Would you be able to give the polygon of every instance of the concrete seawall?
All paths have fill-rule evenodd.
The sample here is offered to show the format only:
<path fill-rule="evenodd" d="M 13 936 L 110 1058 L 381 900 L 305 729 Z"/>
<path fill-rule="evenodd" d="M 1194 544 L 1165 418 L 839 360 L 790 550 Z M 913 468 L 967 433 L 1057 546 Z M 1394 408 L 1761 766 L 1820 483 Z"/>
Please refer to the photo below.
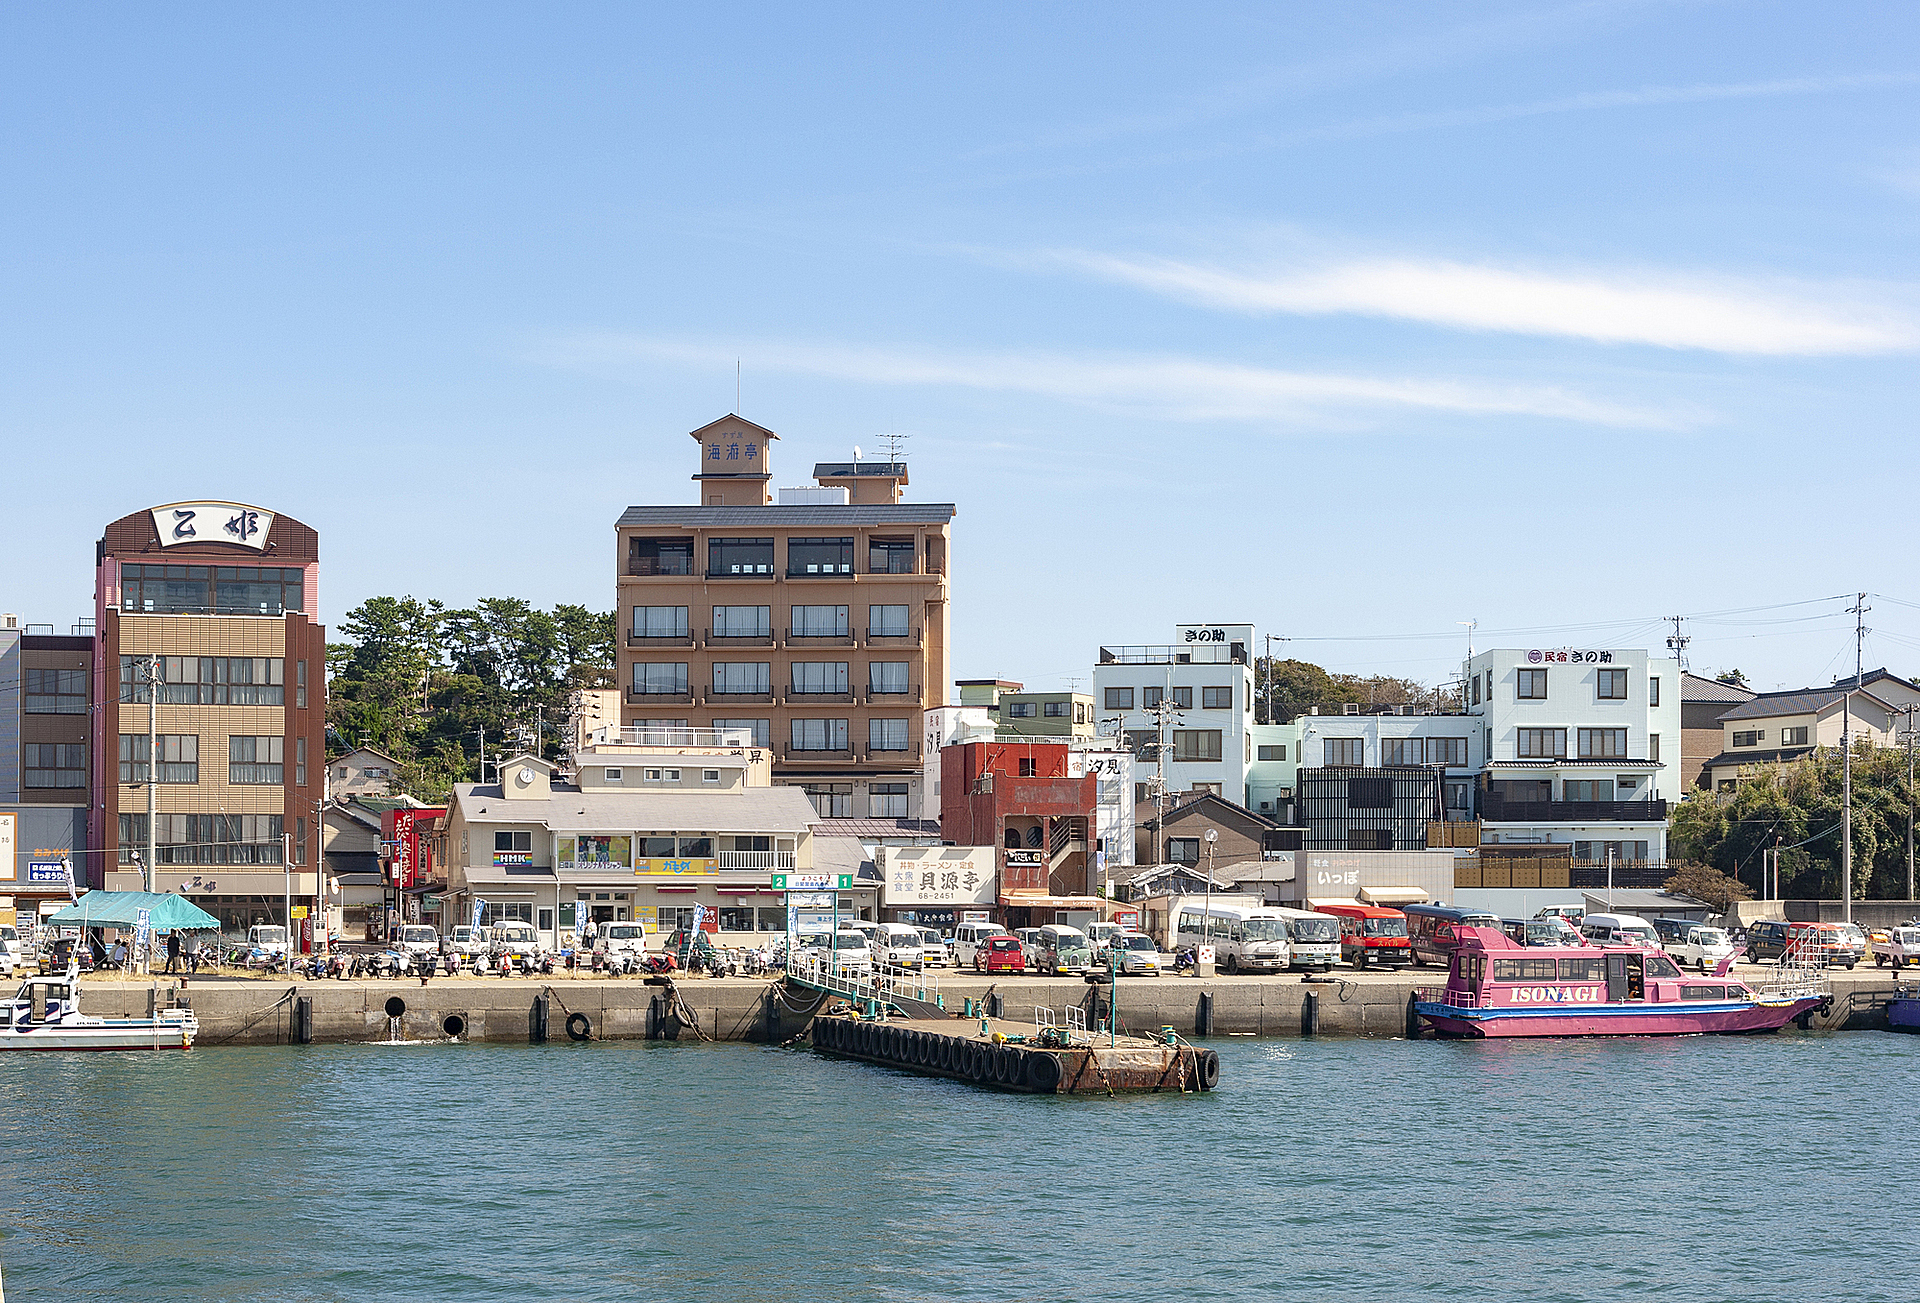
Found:
<path fill-rule="evenodd" d="M 470 1040 L 526 1043 L 535 997 L 549 994 L 549 1038 L 564 1040 L 570 1014 L 585 1014 L 594 1038 L 638 1038 L 671 1033 L 685 1039 L 780 1041 L 804 1033 L 819 996 L 766 979 L 681 979 L 675 989 L 696 1017 L 699 1031 L 678 1029 L 668 1021 L 663 989 L 637 980 L 552 980 L 465 978 L 430 982 L 206 980 L 193 982 L 184 993 L 201 1024 L 198 1046 L 285 1044 L 295 1040 L 296 1001 L 310 999 L 313 1042 L 382 1041 L 391 1034 L 386 1002 L 396 997 L 405 1005 L 397 1026 L 403 1039 L 445 1039 L 450 1017 L 459 1019 L 460 1035 Z M 1408 1001 L 1414 989 L 1444 980 L 1437 973 L 1332 975 L 1333 981 L 1302 982 L 1297 976 L 1123 979 L 1117 991 L 1120 1023 L 1138 1033 L 1170 1025 L 1184 1035 L 1300 1036 L 1306 1032 L 1308 994 L 1315 995 L 1319 1035 L 1404 1036 Z M 941 974 L 939 984 L 948 1012 L 958 1014 L 964 1000 L 997 996 L 1003 1018 L 1031 1022 L 1036 1004 L 1060 1011 L 1078 1005 L 1095 1021 L 1095 991 L 1079 980 L 1062 978 L 987 978 Z M 1863 1029 L 1886 1025 L 1881 1000 L 1895 985 L 1890 975 L 1864 970 L 1833 973 L 1834 1003 L 1830 1014 L 1811 1017 L 1814 1028 Z M 82 1012 L 103 1016 L 143 1016 L 149 1011 L 152 983 L 83 980 Z M 159 987 L 162 1004 L 175 983 L 169 978 Z M 1096 992 L 1103 1012 L 1108 989 Z"/>

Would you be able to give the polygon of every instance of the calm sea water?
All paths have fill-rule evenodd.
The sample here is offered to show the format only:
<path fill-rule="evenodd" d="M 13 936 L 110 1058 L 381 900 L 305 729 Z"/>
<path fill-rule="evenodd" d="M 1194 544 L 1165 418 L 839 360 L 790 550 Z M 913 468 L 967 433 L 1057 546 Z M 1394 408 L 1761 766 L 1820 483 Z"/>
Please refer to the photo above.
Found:
<path fill-rule="evenodd" d="M 1436 1299 L 1888 1300 L 1913 1298 L 1916 1192 L 1910 1184 L 1920 1112 L 1920 1037 L 1789 1033 L 1763 1038 L 1486 1043 L 1222 1040 L 1223 1087 L 1207 1098 L 1052 1099 L 1003 1096 L 789 1049 L 640 1043 L 200 1050 L 189 1054 L 0 1055 L 0 1266 L 8 1299 L 348 1300 L 635 1299 L 785 1300 Z"/>

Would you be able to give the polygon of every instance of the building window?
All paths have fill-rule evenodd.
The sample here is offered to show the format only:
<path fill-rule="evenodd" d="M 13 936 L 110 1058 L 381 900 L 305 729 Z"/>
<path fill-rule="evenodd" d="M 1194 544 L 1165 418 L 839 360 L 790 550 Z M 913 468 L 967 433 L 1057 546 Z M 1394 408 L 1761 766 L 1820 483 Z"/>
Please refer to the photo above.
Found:
<path fill-rule="evenodd" d="M 624 771 L 623 767 L 607 767 L 604 771 L 604 780 L 609 783 L 623 782 Z"/>
<path fill-rule="evenodd" d="M 875 752 L 907 752 L 911 746 L 908 720 L 901 718 L 876 718 L 869 720 L 869 750 Z"/>
<path fill-rule="evenodd" d="M 1428 738 L 1426 742 L 1427 764 L 1451 767 L 1466 767 L 1468 763 L 1467 738 Z"/>
<path fill-rule="evenodd" d="M 1650 677 L 1649 684 L 1649 692 L 1648 705 L 1656 707 L 1660 705 L 1660 677 Z"/>
<path fill-rule="evenodd" d="M 770 720 L 763 718 L 717 718 L 712 721 L 712 727 L 716 730 L 745 730 L 751 733 L 751 745 L 761 747 L 770 747 Z"/>
<path fill-rule="evenodd" d="M 774 567 L 774 540 L 770 538 L 716 538 L 709 541 L 709 577 L 760 575 L 772 575 Z"/>
<path fill-rule="evenodd" d="M 791 578 L 810 575 L 836 575 L 852 573 L 854 539 L 848 538 L 790 538 L 788 542 L 788 574 Z"/>
<path fill-rule="evenodd" d="M 908 818 L 908 784 L 904 782 L 875 782 L 869 784 L 869 795 L 870 817 L 883 818 Z"/>
<path fill-rule="evenodd" d="M 1172 689 L 1172 696 L 1173 704 L 1176 709 L 1191 709 L 1193 704 L 1193 691 L 1191 687 L 1181 687 L 1177 686 Z"/>
<path fill-rule="evenodd" d="M 902 695 L 910 692 L 909 673 L 909 662 L 869 662 L 869 693 L 880 695 Z"/>
<path fill-rule="evenodd" d="M 1222 740 L 1223 730 L 1173 730 L 1173 757 L 1175 761 L 1220 761 L 1223 755 Z"/>
<path fill-rule="evenodd" d="M 1134 689 L 1130 687 L 1109 687 L 1104 689 L 1104 710 L 1131 710 L 1134 706 Z"/>
<path fill-rule="evenodd" d="M 853 787 L 851 783 L 800 783 L 800 788 L 811 800 L 820 818 L 852 818 L 851 808 Z"/>
<path fill-rule="evenodd" d="M 911 632 L 907 605 L 903 604 L 869 605 L 869 623 L 868 632 L 870 637 L 904 638 L 910 636 Z"/>
<path fill-rule="evenodd" d="M 1391 809 L 1393 802 L 1394 783 L 1392 778 L 1385 775 L 1375 774 L 1348 779 L 1348 809 Z"/>
<path fill-rule="evenodd" d="M 121 572 L 122 611 L 171 614 L 211 614 L 276 616 L 305 609 L 303 575 L 300 569 L 163 565 L 123 565 Z M 221 542 L 215 530 L 204 537 Z"/>
<path fill-rule="evenodd" d="M 1009 718 L 1034 718 L 1036 714 L 1036 703 L 1031 701 L 1009 701 L 1006 707 Z"/>
<path fill-rule="evenodd" d="M 229 736 L 229 785 L 279 785 L 284 783 L 283 738 L 279 736 Z"/>
<path fill-rule="evenodd" d="M 793 662 L 791 666 L 792 681 L 791 689 L 794 694 L 834 695 L 849 693 L 849 662 Z"/>
<path fill-rule="evenodd" d="M 283 856 L 283 816 L 274 815 L 161 814 L 155 827 L 155 861 L 162 865 L 281 864 Z M 146 814 L 120 814 L 119 819 L 119 861 L 129 864 L 133 850 L 144 850 L 148 829 Z"/>
<path fill-rule="evenodd" d="M 912 539 L 871 539 L 869 546 L 869 572 L 879 574 L 910 574 L 915 572 L 915 545 Z"/>
<path fill-rule="evenodd" d="M 703 769 L 702 774 L 702 783 L 719 783 L 721 780 L 721 771 L 717 769 Z"/>
<path fill-rule="evenodd" d="M 307 782 L 307 739 L 299 736 L 296 740 L 295 750 L 296 754 L 295 763 L 296 772 L 295 781 L 295 786 L 305 786 Z"/>
<path fill-rule="evenodd" d="M 87 713 L 87 671 L 29 667 L 25 671 L 25 696 L 24 712 L 28 714 L 67 714 L 82 715 Z"/>
<path fill-rule="evenodd" d="M 1564 759 L 1566 755 L 1566 728 L 1532 728 L 1517 730 L 1517 757 L 1521 759 Z"/>
<path fill-rule="evenodd" d="M 636 662 L 633 667 L 633 692 L 637 695 L 687 695 L 689 691 L 688 682 L 688 663 L 675 663 Z"/>
<path fill-rule="evenodd" d="M 1365 762 L 1365 740 L 1361 738 L 1329 738 L 1323 740 L 1324 752 L 1324 766 L 1329 767 L 1362 767 Z"/>
<path fill-rule="evenodd" d="M 1018 763 L 1018 777 L 1037 777 L 1037 761 L 1033 758 L 1019 758 Z"/>
<path fill-rule="evenodd" d="M 1393 850 L 1393 837 L 1390 829 L 1349 829 L 1347 850 Z"/>
<path fill-rule="evenodd" d="M 1164 688 L 1156 686 L 1149 686 L 1142 688 L 1141 704 L 1143 709 L 1151 710 L 1157 708 L 1161 703 L 1164 697 Z"/>
<path fill-rule="evenodd" d="M 1660 761 L 1660 734 L 1650 734 L 1649 737 L 1648 760 L 1656 763 Z"/>
<path fill-rule="evenodd" d="M 691 539 L 630 538 L 629 542 L 629 556 L 628 573 L 637 576 L 690 576 L 693 572 L 693 544 Z"/>
<path fill-rule="evenodd" d="M 1043 716 L 1047 718 L 1064 718 L 1068 716 L 1069 712 L 1068 708 L 1071 703 L 1067 702 L 1050 701 L 1043 703 Z"/>
<path fill-rule="evenodd" d="M 1753 747 L 1758 745 L 1763 734 L 1762 730 L 1749 730 L 1747 731 L 1735 731 L 1732 735 L 1732 747 Z"/>
<path fill-rule="evenodd" d="M 1610 856 L 1616 861 L 1645 861 L 1648 857 L 1649 842 L 1643 840 L 1627 841 L 1577 841 L 1573 843 L 1573 859 L 1590 863 L 1604 863 Z"/>
<path fill-rule="evenodd" d="M 1596 685 L 1598 700 L 1627 700 L 1627 671 L 1623 669 L 1602 669 L 1597 672 Z"/>
<path fill-rule="evenodd" d="M 1516 698 L 1522 700 L 1545 700 L 1547 696 L 1547 671 L 1543 669 L 1519 669 L 1516 674 Z"/>
<path fill-rule="evenodd" d="M 632 610 L 632 636 L 636 638 L 684 638 L 689 636 L 689 608 L 685 606 L 634 606 Z"/>
<path fill-rule="evenodd" d="M 276 658 L 159 656 L 160 673 L 159 704 L 271 705 L 284 705 L 284 658 Z M 123 655 L 120 659 L 120 701 L 146 704 L 148 699 L 147 668 L 148 657 Z"/>
<path fill-rule="evenodd" d="M 30 788 L 84 788 L 87 784 L 85 744 L 27 744 L 23 746 L 24 786 Z"/>
<path fill-rule="evenodd" d="M 304 865 L 306 861 L 306 832 L 307 820 L 303 817 L 298 817 L 296 821 L 296 827 L 295 834 L 292 840 L 293 860 L 294 865 Z"/>
<path fill-rule="evenodd" d="M 1258 747 L 1258 759 L 1263 762 L 1270 761 L 1286 761 L 1286 745 L 1279 745 L 1262 745 Z"/>
<path fill-rule="evenodd" d="M 849 607 L 842 605 L 797 605 L 790 608 L 791 620 L 789 635 L 797 638 L 820 637 L 847 637 L 849 633 Z"/>
<path fill-rule="evenodd" d="M 516 853 L 531 851 L 531 831 L 507 831 L 503 830 L 494 832 L 494 852 Z"/>
<path fill-rule="evenodd" d="M 296 663 L 296 708 L 304 709 L 308 707 L 307 686 L 307 662 L 299 659 Z"/>
<path fill-rule="evenodd" d="M 713 692 L 717 695 L 765 695 L 770 693 L 770 662 L 714 662 L 713 667 Z"/>
<path fill-rule="evenodd" d="M 1202 794 L 1221 795 L 1223 788 L 1223 784 L 1219 782 L 1197 781 L 1192 783 L 1190 789 L 1193 793 Z"/>
<path fill-rule="evenodd" d="M 1233 709 L 1233 688 L 1228 687 L 1202 687 L 1202 709 Z"/>
<path fill-rule="evenodd" d="M 1478 706 L 1481 701 L 1479 674 L 1475 674 L 1469 681 L 1470 699 L 1470 705 Z"/>
<path fill-rule="evenodd" d="M 1199 860 L 1200 839 L 1196 837 L 1167 838 L 1165 854 L 1168 862 L 1190 866 L 1197 865 Z"/>
<path fill-rule="evenodd" d="M 795 719 L 791 721 L 790 745 L 793 751 L 824 751 L 843 752 L 848 750 L 848 722 L 845 718 L 833 719 Z"/>
<path fill-rule="evenodd" d="M 1781 728 L 1779 742 L 1782 747 L 1797 746 L 1804 746 L 1808 744 L 1809 729 L 1805 726 Z"/>
<path fill-rule="evenodd" d="M 1425 740 L 1420 738 L 1404 738 L 1396 739 L 1382 738 L 1380 742 L 1382 766 L 1416 766 L 1425 764 Z"/>
<path fill-rule="evenodd" d="M 1158 743 L 1158 735 L 1156 730 L 1139 729 L 1125 730 L 1124 737 L 1126 746 L 1134 752 L 1136 759 L 1151 763 L 1157 759 Z"/>
<path fill-rule="evenodd" d="M 197 735 L 161 735 L 157 738 L 160 752 L 158 782 L 164 784 L 196 784 L 198 780 Z M 148 781 L 149 735 L 142 734 L 121 734 L 119 738 L 119 782 L 124 783 L 144 783 Z"/>
<path fill-rule="evenodd" d="M 1599 779 L 1597 780 L 1568 780 L 1563 783 L 1563 800 L 1571 802 L 1612 802 L 1614 798 L 1614 780 Z"/>

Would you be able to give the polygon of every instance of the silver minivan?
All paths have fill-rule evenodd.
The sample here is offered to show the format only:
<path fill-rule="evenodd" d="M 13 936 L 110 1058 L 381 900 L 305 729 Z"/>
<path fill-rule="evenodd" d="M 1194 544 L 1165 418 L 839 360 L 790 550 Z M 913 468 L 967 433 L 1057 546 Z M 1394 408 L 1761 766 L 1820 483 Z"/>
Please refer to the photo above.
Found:
<path fill-rule="evenodd" d="M 954 961 L 957 968 L 973 968 L 977 949 L 987 937 L 1004 934 L 1005 929 L 997 924 L 986 922 L 963 922 L 956 927 L 954 935 Z"/>
<path fill-rule="evenodd" d="M 920 969 L 923 963 L 922 940 L 919 928 L 903 923 L 880 923 L 873 929 L 870 944 L 874 960 L 878 965 L 904 969 Z"/>

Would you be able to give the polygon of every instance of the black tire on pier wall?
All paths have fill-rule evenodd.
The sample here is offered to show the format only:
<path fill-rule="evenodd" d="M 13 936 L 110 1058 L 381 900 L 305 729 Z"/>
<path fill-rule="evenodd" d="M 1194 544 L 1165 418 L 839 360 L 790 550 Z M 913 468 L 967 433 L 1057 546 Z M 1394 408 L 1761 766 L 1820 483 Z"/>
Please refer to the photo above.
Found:
<path fill-rule="evenodd" d="M 1026 1076 L 1026 1052 L 1018 1049 L 1008 1049 L 1007 1054 L 1007 1071 L 1002 1083 L 1011 1087 L 1019 1087 L 1024 1085 Z"/>
<path fill-rule="evenodd" d="M 1016 1079 L 1015 1074 L 1017 1063 L 1017 1051 L 1004 1047 L 996 1053 L 995 1078 L 996 1083 L 1004 1086 L 1013 1084 Z"/>
<path fill-rule="evenodd" d="M 1031 1052 L 1026 1055 L 1026 1085 L 1037 1093 L 1051 1094 L 1056 1092 L 1063 1078 L 1063 1069 L 1059 1058 L 1056 1054 L 1041 1052 Z"/>
<path fill-rule="evenodd" d="M 889 1027 L 884 1030 L 884 1057 L 890 1062 L 897 1062 L 902 1058 L 901 1049 L 903 1034 L 900 1029 Z"/>
<path fill-rule="evenodd" d="M 1209 1049 L 1198 1051 L 1194 1066 L 1196 1083 L 1201 1090 L 1210 1091 L 1217 1086 L 1220 1075 L 1220 1060 L 1216 1052 Z"/>
<path fill-rule="evenodd" d="M 591 1021 L 585 1013 L 575 1012 L 569 1015 L 565 1025 L 566 1034 L 571 1041 L 582 1042 L 591 1040 Z"/>
<path fill-rule="evenodd" d="M 1422 1027 L 1420 1017 L 1417 1011 L 1418 994 L 1409 994 L 1405 1017 L 1405 1038 L 1411 1040 L 1421 1039 Z"/>
<path fill-rule="evenodd" d="M 926 1057 L 926 1034 L 916 1030 L 909 1033 L 908 1061 L 915 1066 L 924 1066 Z"/>
<path fill-rule="evenodd" d="M 936 1043 L 934 1065 L 942 1071 L 952 1073 L 955 1069 L 955 1043 L 952 1038 L 941 1036 Z"/>
<path fill-rule="evenodd" d="M 313 1040 L 313 1006 L 311 996 L 298 996 L 294 1002 L 291 1040 L 297 1044 L 311 1044 Z"/>
<path fill-rule="evenodd" d="M 809 1028 L 809 1035 L 813 1046 L 817 1049 L 831 1049 L 832 1028 L 833 1024 L 832 1020 L 821 1018 L 815 1018 Z"/>

